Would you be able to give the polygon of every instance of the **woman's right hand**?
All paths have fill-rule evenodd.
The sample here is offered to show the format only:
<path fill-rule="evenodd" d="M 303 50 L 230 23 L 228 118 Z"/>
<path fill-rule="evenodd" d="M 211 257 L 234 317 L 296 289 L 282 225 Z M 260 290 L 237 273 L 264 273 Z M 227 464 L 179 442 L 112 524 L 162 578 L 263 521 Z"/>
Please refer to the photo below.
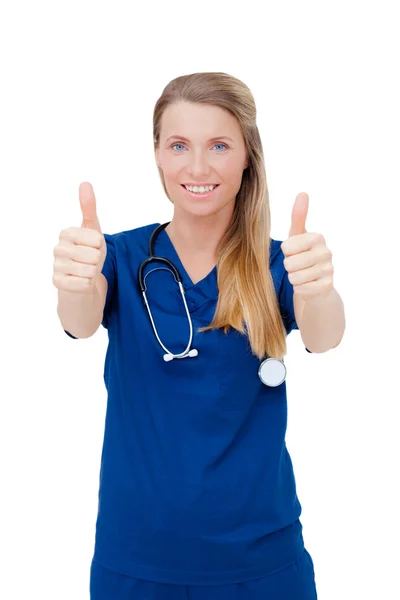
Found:
<path fill-rule="evenodd" d="M 54 262 L 53 281 L 54 286 L 60 290 L 80 294 L 89 294 L 93 292 L 97 276 L 102 270 L 106 257 L 107 251 L 106 242 L 102 232 L 96 210 L 96 200 L 93 189 L 90 183 L 82 182 L 79 188 L 79 197 L 83 220 L 81 227 L 71 227 L 60 231 L 59 242 L 53 252 L 55 258 Z"/>

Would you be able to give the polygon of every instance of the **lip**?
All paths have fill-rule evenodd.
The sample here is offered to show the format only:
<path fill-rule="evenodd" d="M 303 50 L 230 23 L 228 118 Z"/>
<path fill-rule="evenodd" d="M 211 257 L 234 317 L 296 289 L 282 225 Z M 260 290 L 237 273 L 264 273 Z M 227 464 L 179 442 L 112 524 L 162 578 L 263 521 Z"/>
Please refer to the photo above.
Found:
<path fill-rule="evenodd" d="M 192 197 L 194 198 L 201 199 L 209 197 L 210 195 L 214 193 L 217 188 L 218 190 L 218 188 L 220 184 L 213 184 L 217 186 L 215 187 L 211 191 L 203 193 L 197 193 L 191 192 L 184 187 L 184 185 L 192 185 L 190 184 L 181 184 L 184 191 Z M 202 184 L 195 184 L 199 186 Z"/>

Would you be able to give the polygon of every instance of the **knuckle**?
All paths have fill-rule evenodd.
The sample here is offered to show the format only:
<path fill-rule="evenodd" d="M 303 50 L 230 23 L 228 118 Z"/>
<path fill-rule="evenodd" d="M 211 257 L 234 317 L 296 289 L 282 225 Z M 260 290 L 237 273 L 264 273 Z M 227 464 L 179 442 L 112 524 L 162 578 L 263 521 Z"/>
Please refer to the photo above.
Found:
<path fill-rule="evenodd" d="M 77 263 L 76 269 L 78 277 L 91 279 L 92 278 L 96 275 L 97 269 L 95 265 L 81 262 L 83 263 Z"/>
<path fill-rule="evenodd" d="M 87 229 L 86 232 L 87 237 L 86 237 L 88 244 L 92 247 L 96 249 L 100 248 L 102 244 L 102 239 L 103 237 L 98 231 L 92 230 Z"/>
<path fill-rule="evenodd" d="M 88 271 L 88 275 L 90 278 L 94 278 L 97 274 L 97 266 L 91 265 L 90 264 Z"/>
<path fill-rule="evenodd" d="M 283 262 L 285 268 L 288 272 L 290 265 L 290 263 L 288 258 L 285 258 Z"/>
<path fill-rule="evenodd" d="M 100 260 L 101 256 L 101 252 L 100 249 L 95 249 L 95 251 L 96 265 Z"/>
<path fill-rule="evenodd" d="M 75 228 L 71 227 L 67 228 L 62 229 L 59 235 L 59 238 L 62 239 L 69 239 L 73 236 L 75 232 Z"/>

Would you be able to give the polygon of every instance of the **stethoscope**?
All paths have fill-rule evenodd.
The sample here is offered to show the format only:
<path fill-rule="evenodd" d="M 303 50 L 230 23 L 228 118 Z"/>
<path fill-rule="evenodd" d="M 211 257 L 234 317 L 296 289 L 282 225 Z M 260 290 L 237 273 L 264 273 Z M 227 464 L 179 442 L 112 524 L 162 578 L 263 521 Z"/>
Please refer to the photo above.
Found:
<path fill-rule="evenodd" d="M 168 362 L 176 358 L 194 357 L 198 355 L 198 349 L 190 349 L 193 338 L 193 326 L 186 300 L 181 276 L 175 265 L 168 258 L 155 256 L 154 251 L 155 242 L 157 235 L 170 224 L 167 222 L 156 227 L 151 236 L 149 242 L 148 258 L 140 264 L 138 272 L 138 283 L 143 296 L 153 329 L 158 342 L 165 352 L 163 356 L 164 361 Z M 172 271 L 175 279 L 179 287 L 187 316 L 190 330 L 189 341 L 185 350 L 178 354 L 174 354 L 168 350 L 161 340 L 156 329 L 152 315 L 146 295 L 146 279 L 149 274 L 157 270 L 163 270 Z M 282 360 L 271 358 L 266 358 L 260 365 L 258 371 L 258 375 L 262 383 L 271 387 L 277 387 L 285 381 L 287 372 L 285 364 Z M 146 266 L 153 262 L 161 262 L 170 268 L 160 267 L 157 269 L 153 269 L 143 276 L 143 272 Z"/>

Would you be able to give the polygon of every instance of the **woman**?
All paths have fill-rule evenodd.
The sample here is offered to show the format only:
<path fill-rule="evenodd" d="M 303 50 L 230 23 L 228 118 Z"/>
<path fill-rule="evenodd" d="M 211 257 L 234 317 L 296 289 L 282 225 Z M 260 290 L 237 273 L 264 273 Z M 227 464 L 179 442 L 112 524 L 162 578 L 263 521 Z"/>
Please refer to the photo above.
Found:
<path fill-rule="evenodd" d="M 155 155 L 165 193 L 173 205 L 173 220 L 163 229 L 156 223 L 104 237 L 107 249 L 98 289 L 104 291 L 102 321 L 109 337 L 104 376 L 108 399 L 101 467 L 95 550 L 91 568 L 91 600 L 246 600 L 316 600 L 313 562 L 304 545 L 298 500 L 291 460 L 285 442 L 287 419 L 286 385 L 282 373 L 287 334 L 297 327 L 293 303 L 293 287 L 284 268 L 281 242 L 270 238 L 270 211 L 262 146 L 256 123 L 256 107 L 249 87 L 226 73 L 198 73 L 177 78 L 167 85 L 155 106 L 153 127 Z M 83 228 L 101 230 L 96 213 L 94 195 L 91 189 L 86 200 L 82 191 Z M 137 283 L 140 267 L 149 255 L 149 239 L 157 228 L 153 253 L 172 262 L 182 278 L 181 290 L 168 263 L 159 260 L 143 264 L 141 273 L 142 287 Z M 266 357 L 274 357 L 276 370 L 259 369 Z"/>

